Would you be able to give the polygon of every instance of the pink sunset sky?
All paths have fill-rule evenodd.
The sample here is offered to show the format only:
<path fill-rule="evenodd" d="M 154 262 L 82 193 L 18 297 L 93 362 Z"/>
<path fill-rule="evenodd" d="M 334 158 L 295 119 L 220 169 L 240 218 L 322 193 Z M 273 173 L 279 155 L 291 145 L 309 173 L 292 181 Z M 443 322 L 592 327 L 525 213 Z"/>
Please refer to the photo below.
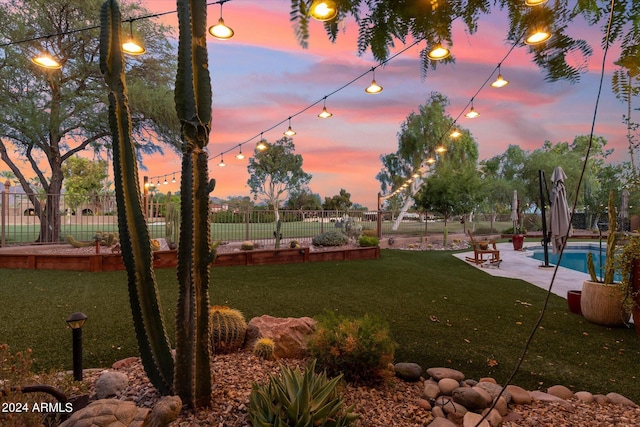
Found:
<path fill-rule="evenodd" d="M 209 146 L 211 175 L 217 182 L 213 197 L 249 196 L 247 161 L 234 158 L 240 148 L 247 157 L 251 156 L 261 133 L 270 143 L 281 138 L 289 116 L 297 135 L 293 137 L 297 153 L 304 157 L 303 169 L 313 176 L 309 187 L 323 199 L 338 194 L 342 187 L 352 194 L 352 201 L 375 210 L 380 183 L 374 178 L 381 168 L 380 156 L 397 150 L 397 134 L 406 116 L 426 102 L 432 91 L 440 92 L 451 100 L 446 113 L 457 118 L 486 80 L 493 81 L 497 75 L 495 68 L 511 47 L 503 41 L 509 29 L 505 12 L 496 10 L 490 17 L 481 17 L 477 32 L 470 36 L 460 22 L 455 23 L 452 51 L 456 63 L 440 65 L 422 79 L 419 54 L 424 43 L 419 43 L 375 71 L 375 79 L 385 90 L 380 94 L 370 95 L 363 92 L 373 79 L 370 73 L 326 99 L 326 107 L 334 116 L 327 119 L 318 119 L 324 97 L 378 64 L 369 52 L 357 56 L 357 26 L 353 20 L 346 21 L 335 45 L 329 41 L 320 22 L 311 21 L 309 49 L 302 49 L 297 43 L 289 17 L 290 1 L 233 0 L 224 4 L 222 12 L 226 24 L 234 29 L 236 35 L 228 41 L 208 39 L 209 61 L 213 91 L 213 122 Z M 568 32 L 587 40 L 595 51 L 579 83 L 547 83 L 525 47 L 517 47 L 502 64 L 501 73 L 511 84 L 499 90 L 486 85 L 474 99 L 474 107 L 481 115 L 475 119 L 459 118 L 458 124 L 471 132 L 479 146 L 480 160 L 503 153 L 511 143 L 530 151 L 539 148 L 546 139 L 554 143 L 573 140 L 576 135 L 588 135 L 591 129 L 603 55 L 600 28 L 580 25 Z M 622 121 L 627 106 L 615 98 L 611 89 L 611 75 L 619 50 L 613 49 L 608 53 L 606 71 L 594 134 L 604 137 L 615 151 L 610 160 L 617 162 L 628 160 L 626 129 Z M 148 176 L 155 182 L 168 178 L 169 184 L 159 187 L 162 192 L 178 190 L 178 184 L 170 184 L 174 173 L 179 177 L 180 160 L 178 155 L 167 149 L 164 154 L 145 158 L 141 176 Z M 153 13 L 175 10 L 175 0 L 149 0 L 143 2 Z M 220 11 L 219 4 L 208 8 L 210 26 L 217 21 Z M 177 15 L 171 13 L 161 18 L 165 23 L 177 26 Z M 406 47 L 398 40 L 392 54 Z M 218 167 L 223 151 L 226 167 Z M 321 102 L 302 113 L 297 114 L 317 101 Z"/>

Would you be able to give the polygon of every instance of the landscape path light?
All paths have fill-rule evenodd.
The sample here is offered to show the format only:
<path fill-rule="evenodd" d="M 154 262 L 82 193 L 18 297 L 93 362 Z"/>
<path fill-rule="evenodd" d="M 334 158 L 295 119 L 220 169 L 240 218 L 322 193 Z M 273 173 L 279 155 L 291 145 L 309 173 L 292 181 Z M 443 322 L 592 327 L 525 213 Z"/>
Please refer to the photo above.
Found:
<path fill-rule="evenodd" d="M 72 341 L 73 363 L 73 375 L 75 381 L 82 381 L 83 377 L 82 358 L 82 328 L 88 317 L 83 312 L 75 312 L 65 320 L 72 330 Z"/>

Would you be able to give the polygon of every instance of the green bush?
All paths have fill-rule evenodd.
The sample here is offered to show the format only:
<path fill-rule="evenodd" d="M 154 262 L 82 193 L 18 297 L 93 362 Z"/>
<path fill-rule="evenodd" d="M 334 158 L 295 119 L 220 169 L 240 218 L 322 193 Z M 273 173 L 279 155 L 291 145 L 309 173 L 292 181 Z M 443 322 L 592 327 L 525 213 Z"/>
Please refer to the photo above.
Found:
<path fill-rule="evenodd" d="M 344 245 L 348 243 L 348 237 L 340 231 L 333 231 L 333 230 L 321 234 L 317 236 L 312 239 L 312 244 L 316 246 L 339 246 Z"/>
<path fill-rule="evenodd" d="M 211 223 L 240 223 L 244 222 L 244 215 L 236 215 L 231 209 L 226 211 L 222 211 L 216 212 L 211 214 Z"/>
<path fill-rule="evenodd" d="M 308 347 L 310 354 L 317 359 L 319 367 L 325 370 L 330 375 L 337 375 L 342 373 L 347 381 L 357 383 L 376 383 L 390 376 L 393 372 L 388 368 L 393 361 L 396 344 L 391 339 L 388 323 L 382 319 L 371 315 L 366 315 L 361 318 L 351 318 L 339 316 L 332 312 L 328 312 L 319 318 L 316 330 L 309 340 Z"/>
<path fill-rule="evenodd" d="M 372 236 L 361 236 L 359 239 L 359 246 L 363 247 L 367 247 L 378 246 L 379 242 L 379 241 L 378 237 Z"/>
<path fill-rule="evenodd" d="M 283 427 L 292 426 L 309 427 L 314 426 L 341 427 L 350 425 L 360 415 L 350 412 L 354 407 L 344 408 L 344 399 L 336 392 L 336 387 L 340 380 L 340 376 L 328 380 L 326 374 L 315 374 L 315 361 L 311 361 L 303 374 L 299 368 L 293 369 L 286 367 L 281 367 L 281 373 L 277 376 L 271 375 L 268 384 L 252 384 L 248 414 L 252 426 L 274 426 Z"/>
<path fill-rule="evenodd" d="M 377 230 L 371 229 L 363 229 L 362 232 L 362 236 L 373 237 L 377 237 Z"/>

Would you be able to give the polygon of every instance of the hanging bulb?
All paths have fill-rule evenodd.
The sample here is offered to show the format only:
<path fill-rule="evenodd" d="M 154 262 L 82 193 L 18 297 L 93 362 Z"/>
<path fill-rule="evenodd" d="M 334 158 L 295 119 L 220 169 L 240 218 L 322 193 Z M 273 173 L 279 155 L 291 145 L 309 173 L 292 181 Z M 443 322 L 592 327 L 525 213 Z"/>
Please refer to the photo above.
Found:
<path fill-rule="evenodd" d="M 244 154 L 242 152 L 241 145 L 239 145 L 239 149 L 240 149 L 239 153 L 235 156 L 237 158 L 235 159 L 241 160 L 245 158 Z"/>
<path fill-rule="evenodd" d="M 549 0 L 525 0 L 525 5 L 531 7 L 537 6 L 540 5 L 544 4 Z"/>
<path fill-rule="evenodd" d="M 220 17 L 217 24 L 213 26 L 209 27 L 208 32 L 215 38 L 222 40 L 226 40 L 232 38 L 234 34 L 234 31 L 230 27 L 226 26 L 222 17 L 222 6 L 224 2 L 220 2 Z"/>
<path fill-rule="evenodd" d="M 168 181 L 166 175 L 165 175 L 163 184 L 166 185 L 168 184 Z"/>
<path fill-rule="evenodd" d="M 450 56 L 450 50 L 442 46 L 442 45 L 439 41 L 434 47 L 428 54 L 428 58 L 435 61 L 444 59 Z"/>
<path fill-rule="evenodd" d="M 376 94 L 380 93 L 383 89 L 383 87 L 377 84 L 377 83 L 375 79 L 375 68 L 372 68 L 372 71 L 373 77 L 371 85 L 365 89 L 365 92 L 369 94 Z"/>
<path fill-rule="evenodd" d="M 143 45 L 136 42 L 133 37 L 133 33 L 132 26 L 133 20 L 130 20 L 130 37 L 126 42 L 122 44 L 122 49 L 124 53 L 135 56 L 143 54 L 147 51 L 146 50 Z"/>
<path fill-rule="evenodd" d="M 333 114 L 327 111 L 326 106 L 326 96 L 324 99 L 323 109 L 322 112 L 318 114 L 318 117 L 321 118 L 327 118 L 332 117 Z"/>
<path fill-rule="evenodd" d="M 337 16 L 338 12 L 337 3 L 333 0 L 314 0 L 311 5 L 309 11 L 310 16 L 316 20 L 321 21 L 328 21 L 333 19 Z"/>
<path fill-rule="evenodd" d="M 442 154 L 448 150 L 443 146 L 438 146 L 435 150 L 437 154 Z"/>
<path fill-rule="evenodd" d="M 459 137 L 463 134 L 456 128 L 449 134 L 450 138 L 454 138 L 454 139 Z"/>
<path fill-rule="evenodd" d="M 546 30 L 546 28 L 535 28 L 525 40 L 524 43 L 528 45 L 536 45 L 544 42 L 551 38 L 551 33 Z"/>
<path fill-rule="evenodd" d="M 59 61 L 55 59 L 47 52 L 41 54 L 38 56 L 31 59 L 33 63 L 41 67 L 48 69 L 59 69 L 63 66 Z"/>
<path fill-rule="evenodd" d="M 501 76 L 500 63 L 498 66 L 498 76 L 496 80 L 490 85 L 495 88 L 500 88 L 505 86 L 509 84 L 509 81 L 504 79 L 502 75 Z"/>
<path fill-rule="evenodd" d="M 223 153 L 221 153 L 221 160 L 218 164 L 219 167 L 225 167 L 226 165 L 223 158 Z"/>
<path fill-rule="evenodd" d="M 266 142 L 263 137 L 261 132 L 259 143 L 257 143 L 256 148 L 257 149 L 260 151 L 262 151 L 266 150 L 268 146 L 267 146 Z"/>
<path fill-rule="evenodd" d="M 470 111 L 466 114 L 464 115 L 468 118 L 475 118 L 479 116 L 479 113 L 475 111 L 473 104 L 473 100 L 472 98 Z"/>
<path fill-rule="evenodd" d="M 284 132 L 282 133 L 286 136 L 292 137 L 292 136 L 296 135 L 296 132 L 292 129 L 291 124 L 291 117 L 289 117 L 289 124 L 288 129 Z"/>
<path fill-rule="evenodd" d="M 176 177 L 175 173 L 173 174 L 172 183 L 176 183 Z"/>

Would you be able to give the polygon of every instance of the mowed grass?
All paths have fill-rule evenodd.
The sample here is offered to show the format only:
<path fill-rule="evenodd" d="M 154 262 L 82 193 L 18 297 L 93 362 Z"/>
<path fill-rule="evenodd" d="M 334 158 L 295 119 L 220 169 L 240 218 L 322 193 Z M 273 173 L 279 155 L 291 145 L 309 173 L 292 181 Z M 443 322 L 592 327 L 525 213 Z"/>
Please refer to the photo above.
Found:
<path fill-rule="evenodd" d="M 350 316 L 375 314 L 389 320 L 392 335 L 397 343 L 396 361 L 415 362 L 425 367 L 444 366 L 460 369 L 470 378 L 493 377 L 500 383 L 506 381 L 518 359 L 543 305 L 547 292 L 523 281 L 493 277 L 455 258 L 447 251 L 409 251 L 383 250 L 380 260 L 243 267 L 213 267 L 211 283 L 211 303 L 228 305 L 241 310 L 249 318 L 266 314 L 282 317 L 316 316 L 327 310 Z M 13 351 L 32 349 L 36 370 L 71 369 L 71 333 L 64 320 L 74 311 L 83 311 L 89 318 L 84 329 L 84 367 L 108 367 L 116 360 L 137 354 L 124 272 L 103 273 L 15 270 L 0 270 L 0 342 L 7 342 Z M 543 322 L 535 336 L 514 383 L 530 389 L 545 388 L 555 384 L 563 384 L 575 390 L 586 390 L 596 393 L 618 392 L 640 402 L 640 390 L 637 385 L 640 374 L 640 341 L 633 329 L 611 329 L 590 324 L 581 317 L 568 312 L 566 300 L 552 294 Z M 156 270 L 165 320 L 170 338 L 174 336 L 174 316 L 178 290 L 173 269 Z"/>

